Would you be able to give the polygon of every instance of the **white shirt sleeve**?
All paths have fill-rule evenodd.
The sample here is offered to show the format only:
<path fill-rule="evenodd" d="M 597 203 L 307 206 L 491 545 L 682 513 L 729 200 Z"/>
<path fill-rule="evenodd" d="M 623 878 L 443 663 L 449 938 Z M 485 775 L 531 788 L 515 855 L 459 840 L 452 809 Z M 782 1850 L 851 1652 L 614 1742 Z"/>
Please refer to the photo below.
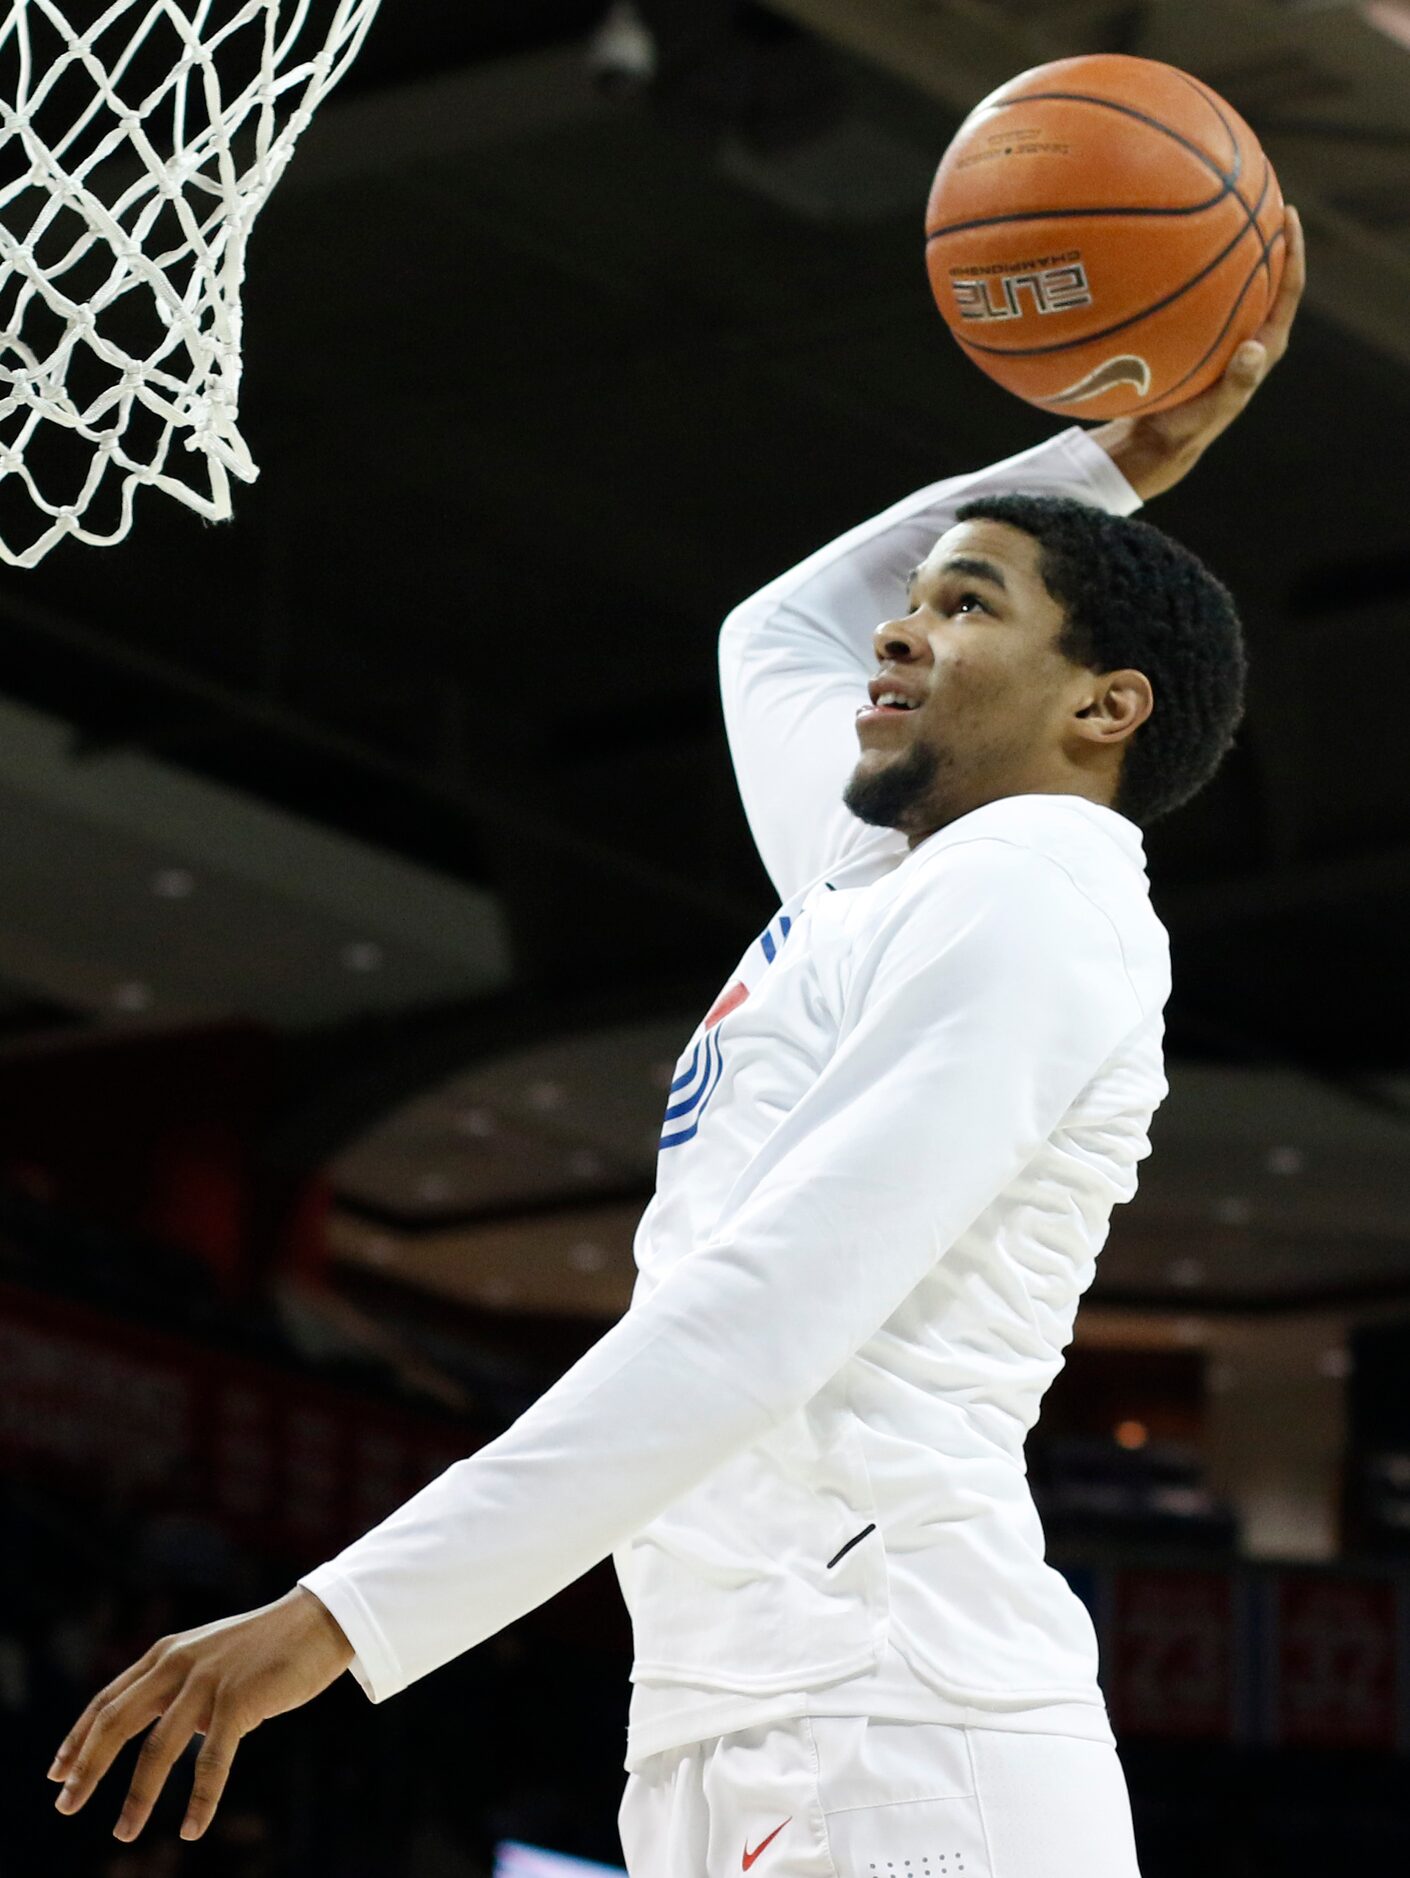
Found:
<path fill-rule="evenodd" d="M 1143 1016 L 1112 924 L 1055 860 L 1002 838 L 976 837 L 933 857 L 878 935 L 855 956 L 837 1051 L 747 1168 L 734 1192 L 740 1196 L 710 1238 L 685 1257 L 503 1434 L 438 1477 L 371 1531 L 299 1581 L 329 1606 L 357 1652 L 353 1675 L 377 1703 L 534 1609 L 639 1531 L 678 1497 L 807 1402 L 892 1315 L 938 1259 L 1023 1170 L 1099 1067 Z"/>
<path fill-rule="evenodd" d="M 931 484 L 834 540 L 732 610 L 720 630 L 718 652 L 724 719 L 743 805 L 759 854 L 782 901 L 868 844 L 895 841 L 894 832 L 864 823 L 842 804 L 841 794 L 861 752 L 854 721 L 876 667 L 872 631 L 900 610 L 905 577 L 953 522 L 955 509 L 979 495 L 1016 492 L 1066 494 L 1121 515 L 1139 508 L 1141 500 L 1104 450 L 1076 426 L 991 468 Z"/>

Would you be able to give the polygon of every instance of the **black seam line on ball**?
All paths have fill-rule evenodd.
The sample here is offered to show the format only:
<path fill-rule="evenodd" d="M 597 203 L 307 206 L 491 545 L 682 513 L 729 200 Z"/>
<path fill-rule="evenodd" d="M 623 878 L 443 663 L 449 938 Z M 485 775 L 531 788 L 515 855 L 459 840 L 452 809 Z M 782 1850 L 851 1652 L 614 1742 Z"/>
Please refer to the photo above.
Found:
<path fill-rule="evenodd" d="M 1236 152 L 1239 148 L 1238 138 L 1227 118 L 1222 103 L 1215 94 L 1207 92 L 1184 72 L 1177 75 L 1203 99 L 1221 123 Z M 1264 152 L 1264 174 L 1257 202 L 1251 208 L 1241 190 L 1235 185 L 1233 192 L 1253 225 L 1257 228 L 1257 217 L 1267 197 L 1272 174 L 1270 161 Z M 1258 233 L 1263 250 L 1263 265 L 1267 273 L 1270 290 L 1272 282 L 1270 255 L 1277 231 L 1272 239 L 1265 241 L 1259 228 Z"/>
<path fill-rule="evenodd" d="M 1266 272 L 1271 290 L 1271 253 L 1277 242 L 1285 238 L 1282 226 L 1265 240 L 1257 218 L 1268 195 L 1272 174 L 1271 164 L 1265 153 L 1263 177 L 1258 197 L 1251 207 L 1238 188 L 1232 191 L 1246 217 L 1244 228 L 1213 262 L 1174 296 L 1187 291 L 1227 257 L 1251 228 L 1260 247 L 1260 257 L 1241 288 L 1217 337 L 1196 365 L 1162 395 L 1166 396 L 1187 382 L 1206 362 L 1223 338 L 1260 267 Z M 996 352 L 1003 356 L 1032 356 L 1028 351 L 1005 352 L 1002 348 L 984 347 L 957 334 L 957 339 L 972 351 Z M 1131 316 L 1125 324 L 1142 319 L 1171 303 L 1168 299 Z M 1068 341 L 1049 350 L 1057 350 L 1089 342 L 1085 339 Z M 1114 326 L 1089 337 L 1094 341 L 1121 329 Z M 1035 400 L 1039 405 L 1048 404 L 1062 410 L 1064 400 Z"/>
<path fill-rule="evenodd" d="M 831 1569 L 848 1551 L 875 1529 L 875 1522 L 873 1522 L 840 1549 L 833 1559 L 829 1560 L 827 1568 Z"/>
<path fill-rule="evenodd" d="M 1247 276 L 1217 336 L 1205 353 L 1183 377 L 1165 390 L 1161 395 L 1166 398 L 1179 389 L 1202 368 L 1222 342 L 1246 295 L 1249 288 L 1261 269 L 1267 265 L 1266 253 L 1254 265 Z M 1033 400 L 1038 404 L 1051 408 L 1060 413 L 1066 409 L 1064 401 L 1055 399 Z M 1281 230 L 1276 232 L 1272 240 L 1268 245 L 1270 249 L 1279 240 L 1284 238 Z"/>
<path fill-rule="evenodd" d="M 1123 319 L 1099 331 L 1034 347 L 1010 348 L 979 344 L 951 327 L 952 336 L 967 350 L 1007 359 L 1034 357 L 1070 350 L 1077 346 L 1097 342 L 1140 322 L 1172 305 L 1215 271 L 1252 230 L 1261 246 L 1262 238 L 1255 223 L 1246 220 L 1237 233 L 1209 263 L 1187 282 L 1163 298 L 1140 309 Z"/>
<path fill-rule="evenodd" d="M 1182 70 L 1171 67 L 1177 77 L 1205 103 L 1218 119 L 1230 141 L 1231 147 L 1236 159 L 1240 156 L 1239 140 L 1224 114 L 1218 95 L 1209 90 Z"/>
<path fill-rule="evenodd" d="M 1068 207 L 1061 206 L 1011 213 L 945 225 L 926 234 L 926 245 L 939 238 L 983 228 L 1056 219 L 1080 218 L 1093 219 L 1145 218 L 1149 219 L 1174 218 L 1195 215 L 1216 207 L 1231 194 L 1238 196 L 1233 183 L 1227 183 L 1214 195 L 1190 206 L 1169 208 L 1133 206 Z"/>
<path fill-rule="evenodd" d="M 1113 208 L 1073 208 L 1029 211 L 945 225 L 927 234 L 926 241 L 976 228 L 1060 216 L 1124 216 L 1169 217 L 1200 213 L 1215 206 L 1230 193 L 1238 193 L 1237 186 L 1242 174 L 1242 150 L 1234 137 L 1235 162 L 1228 173 L 1195 144 L 1158 120 L 1134 108 L 1084 94 L 1059 93 L 1033 94 L 1004 102 L 1000 109 L 1009 105 L 1041 101 L 1077 101 L 1112 109 L 1158 130 L 1186 149 L 1218 178 L 1222 186 L 1214 196 L 1184 208 L 1123 207 Z M 1230 126 L 1225 122 L 1224 126 L 1231 136 Z"/>
<path fill-rule="evenodd" d="M 1179 380 L 1162 395 L 1168 397 L 1171 392 L 1178 390 L 1201 369 L 1222 342 L 1260 268 L 1268 267 L 1266 251 L 1250 271 L 1219 333 L 1200 360 Z M 1283 239 L 1283 232 L 1278 230 L 1268 245 L 1270 249 L 1276 241 Z"/>
<path fill-rule="evenodd" d="M 1132 106 L 1092 95 L 1060 92 L 1028 94 L 1004 100 L 996 109 L 1035 102 L 1052 101 L 1080 102 L 1117 112 L 1153 128 L 1185 148 L 1222 181 L 1236 183 L 1241 172 L 1242 154 L 1235 140 L 1237 161 L 1231 170 L 1226 171 L 1194 142 L 1153 116 Z"/>

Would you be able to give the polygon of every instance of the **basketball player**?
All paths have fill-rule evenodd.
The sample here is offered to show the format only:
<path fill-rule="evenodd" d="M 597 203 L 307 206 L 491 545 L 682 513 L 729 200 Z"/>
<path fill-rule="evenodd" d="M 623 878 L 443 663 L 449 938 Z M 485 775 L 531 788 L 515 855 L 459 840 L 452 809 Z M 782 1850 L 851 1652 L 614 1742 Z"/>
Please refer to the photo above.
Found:
<path fill-rule="evenodd" d="M 719 639 L 725 716 L 747 816 L 782 903 L 690 1041 L 667 1100 L 656 1188 L 636 1237 L 638 1276 L 629 1312 L 520 1419 L 270 1606 L 163 1639 L 92 1700 L 59 1751 L 60 1808 L 81 1808 L 123 1744 L 150 1725 L 117 1833 L 134 1837 L 192 1733 L 204 1734 L 184 1836 L 199 1836 L 217 1808 L 240 1737 L 265 1719 L 310 1700 L 346 1668 L 377 1703 L 523 1616 L 611 1552 L 633 1619 L 636 1649 L 621 1828 L 630 1878 L 924 1878 L 1138 1878 L 1129 1799 L 1097 1677 L 1096 1636 L 1084 1606 L 1048 1564 L 1025 1473 L 1024 1441 L 1065 1350 L 1115 1203 L 1130 1200 L 1164 1082 L 1161 1016 L 1170 985 L 1167 934 L 1150 907 L 1141 829 L 1201 789 L 1226 753 L 1243 710 L 1244 646 L 1230 597 L 1195 558 L 1129 512 L 1182 477 L 1284 352 L 1305 275 L 1300 225 L 1288 211 L 1285 282 L 1268 323 L 1212 390 L 1172 412 L 1062 434 L 988 471 L 930 486 L 824 548 L 733 612 Z"/>

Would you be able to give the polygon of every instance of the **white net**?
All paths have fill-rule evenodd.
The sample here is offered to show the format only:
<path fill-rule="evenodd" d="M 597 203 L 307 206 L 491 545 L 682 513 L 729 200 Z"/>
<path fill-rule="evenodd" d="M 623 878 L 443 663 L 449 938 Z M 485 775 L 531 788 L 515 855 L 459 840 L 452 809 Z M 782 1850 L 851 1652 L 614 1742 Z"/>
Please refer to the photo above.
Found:
<path fill-rule="evenodd" d="M 315 109 L 357 55 L 380 0 L 114 0 L 105 7 L 53 0 L 0 0 L 0 560 L 29 569 L 67 535 L 94 546 L 117 542 L 129 531 L 136 485 L 152 484 L 214 522 L 230 517 L 229 475 L 251 483 L 259 475 L 238 425 L 241 360 L 241 291 L 249 230 Z M 188 456 L 167 457 L 178 432 Z"/>

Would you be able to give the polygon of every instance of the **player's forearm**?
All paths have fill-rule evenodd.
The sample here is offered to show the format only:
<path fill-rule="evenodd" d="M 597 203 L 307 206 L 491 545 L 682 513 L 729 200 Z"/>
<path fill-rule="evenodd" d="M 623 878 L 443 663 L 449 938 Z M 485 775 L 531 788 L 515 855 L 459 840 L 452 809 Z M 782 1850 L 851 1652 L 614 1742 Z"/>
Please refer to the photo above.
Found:
<path fill-rule="evenodd" d="M 797 1186 L 762 1194 L 732 1226 L 683 1260 L 501 1436 L 440 1475 L 374 1529 L 298 1581 L 323 1601 L 357 1652 L 351 1669 L 369 1697 L 380 1702 L 535 1609 L 637 1534 L 670 1505 L 812 1397 L 906 1294 L 934 1254 L 914 1194 L 886 1255 L 867 1245 L 859 1269 L 856 1249 Z M 850 1300 L 850 1310 L 797 1310 L 810 1285 Z"/>

